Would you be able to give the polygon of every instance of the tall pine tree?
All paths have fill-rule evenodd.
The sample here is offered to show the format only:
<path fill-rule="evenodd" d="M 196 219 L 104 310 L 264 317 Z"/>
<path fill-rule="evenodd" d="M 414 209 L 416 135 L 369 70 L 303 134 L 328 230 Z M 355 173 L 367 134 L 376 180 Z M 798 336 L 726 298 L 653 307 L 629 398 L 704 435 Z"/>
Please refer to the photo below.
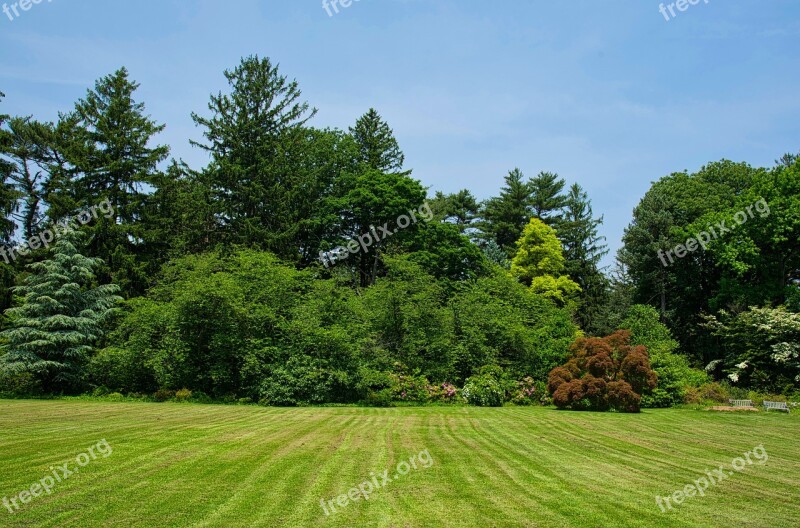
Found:
<path fill-rule="evenodd" d="M 577 182 L 571 186 L 566 197 L 563 218 L 560 223 L 561 230 L 558 234 L 563 246 L 566 259 L 566 273 L 580 286 L 582 291 L 576 315 L 582 328 L 591 331 L 596 328 L 595 321 L 598 309 L 605 304 L 607 292 L 607 280 L 600 268 L 600 261 L 607 253 L 604 237 L 598 235 L 598 229 L 604 218 L 595 218 L 587 194 Z"/>
<path fill-rule="evenodd" d="M 219 226 L 215 231 L 216 242 L 242 245 L 270 250 L 287 260 L 299 259 L 301 207 L 297 204 L 308 200 L 304 189 L 313 184 L 302 170 L 297 170 L 304 143 L 304 125 L 317 111 L 301 100 L 302 94 L 297 82 L 281 74 L 277 65 L 273 65 L 270 59 L 252 56 L 242 60 L 236 68 L 223 72 L 231 89 L 230 94 L 212 95 L 208 106 L 210 118 L 192 113 L 195 124 L 203 128 L 204 142 L 191 142 L 210 153 L 212 160 L 204 179 L 210 186 Z"/>
<path fill-rule="evenodd" d="M 369 169 L 386 173 L 402 171 L 404 156 L 391 129 L 374 108 L 370 108 L 365 114 L 358 119 L 354 127 L 348 129 L 358 145 L 358 160 Z"/>
<path fill-rule="evenodd" d="M 516 250 L 516 243 L 522 235 L 523 230 L 530 220 L 532 213 L 531 205 L 532 193 L 530 182 L 524 181 L 524 175 L 520 169 L 514 168 L 505 178 L 505 185 L 501 190 L 500 196 L 491 198 L 483 205 L 481 229 L 486 237 L 495 241 L 509 256 L 513 256 Z"/>
<path fill-rule="evenodd" d="M 562 209 L 567 205 L 567 198 L 563 193 L 565 185 L 565 181 L 556 174 L 548 172 L 540 172 L 537 176 L 531 179 L 529 184 L 531 191 L 531 205 L 532 215 L 541 220 L 545 223 L 559 232 L 562 226 Z"/>
<path fill-rule="evenodd" d="M 69 138 L 65 143 L 66 157 L 72 167 L 72 177 L 60 179 L 60 188 L 53 189 L 53 194 L 69 193 L 73 201 L 61 197 L 50 204 L 61 204 L 62 208 L 51 207 L 51 218 L 58 220 L 75 212 L 72 207 L 84 210 L 107 199 L 113 208 L 113 214 L 98 219 L 90 228 L 92 235 L 88 251 L 90 255 L 101 258 L 105 264 L 98 272 L 104 281 L 115 280 L 127 295 L 141 294 L 149 284 L 154 271 L 152 260 L 148 259 L 142 220 L 149 192 L 155 184 L 158 164 L 166 159 L 170 149 L 163 145 L 150 146 L 154 136 L 165 128 L 145 115 L 144 103 L 134 101 L 134 93 L 140 85 L 130 80 L 126 68 L 121 69 L 97 81 L 94 89 L 88 91 L 84 99 L 78 101 L 73 112 L 62 117 L 61 127 Z"/>

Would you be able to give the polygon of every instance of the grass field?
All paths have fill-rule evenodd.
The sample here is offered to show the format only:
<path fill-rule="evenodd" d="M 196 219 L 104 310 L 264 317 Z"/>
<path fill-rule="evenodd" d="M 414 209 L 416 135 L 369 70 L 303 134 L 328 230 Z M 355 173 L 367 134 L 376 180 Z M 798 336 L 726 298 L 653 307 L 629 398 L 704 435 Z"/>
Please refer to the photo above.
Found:
<path fill-rule="evenodd" d="M 685 410 L 657 410 L 635 415 L 560 412 L 542 408 L 328 408 L 272 409 L 261 407 L 58 401 L 0 401 L 0 498 L 16 496 L 66 462 L 80 470 L 13 512 L 0 508 L 0 526 L 117 527 L 297 527 L 326 526 L 349 527 L 795 527 L 800 526 L 800 416 L 781 414 L 732 414 Z M 762 444 L 769 458 L 763 466 L 756 462 L 663 514 L 654 496 L 668 496 L 723 465 Z M 427 450 L 431 459 L 416 456 L 414 468 L 372 492 L 367 502 L 362 498 L 343 507 L 336 505 L 336 497 L 376 475 L 380 486 L 385 469 L 392 478 L 399 463 Z M 75 457 L 104 438 L 113 451 L 79 468 Z M 337 511 L 327 517 L 319 501 L 331 499 Z"/>

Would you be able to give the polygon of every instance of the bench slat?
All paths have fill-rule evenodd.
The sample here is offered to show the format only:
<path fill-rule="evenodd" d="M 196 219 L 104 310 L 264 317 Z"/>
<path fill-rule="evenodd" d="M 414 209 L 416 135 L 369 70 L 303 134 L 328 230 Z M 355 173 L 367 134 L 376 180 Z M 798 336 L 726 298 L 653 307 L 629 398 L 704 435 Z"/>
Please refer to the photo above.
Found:
<path fill-rule="evenodd" d="M 766 410 L 772 409 L 790 412 L 789 406 L 786 402 L 782 402 L 764 401 L 763 404 Z"/>

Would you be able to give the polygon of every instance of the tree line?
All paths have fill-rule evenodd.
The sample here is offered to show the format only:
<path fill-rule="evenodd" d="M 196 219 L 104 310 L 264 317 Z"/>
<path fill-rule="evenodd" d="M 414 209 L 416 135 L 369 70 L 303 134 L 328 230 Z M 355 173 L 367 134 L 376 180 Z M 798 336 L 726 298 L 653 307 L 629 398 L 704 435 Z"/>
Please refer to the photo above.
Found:
<path fill-rule="evenodd" d="M 229 90 L 211 95 L 206 109 L 191 114 L 200 136 L 190 143 L 210 154 L 206 167 L 190 167 L 157 141 L 165 126 L 149 116 L 125 67 L 103 78 L 55 122 L 0 114 L 0 241 L 8 250 L 23 243 L 32 249 L 0 265 L 0 307 L 4 312 L 0 349 L 0 393 L 172 393 L 182 389 L 210 397 L 282 404 L 449 400 L 461 388 L 476 399 L 547 400 L 545 382 L 551 370 L 569 360 L 575 340 L 630 329 L 633 345 L 646 347 L 660 384 L 646 389 L 642 401 L 658 406 L 679 403 L 687 387 L 708 381 L 706 373 L 756 387 L 789 392 L 797 387 L 798 295 L 799 166 L 797 156 L 785 156 L 774 168 L 760 169 L 725 161 L 711 164 L 695 174 L 677 173 L 657 181 L 637 207 L 613 271 L 600 268 L 607 249 L 588 194 L 578 185 L 546 170 L 528 178 L 518 167 L 508 172 L 497 196 L 481 201 L 469 190 L 433 194 L 413 177 L 391 127 L 375 109 L 369 109 L 346 130 L 313 127 L 316 109 L 304 100 L 298 82 L 285 77 L 270 59 L 251 56 L 224 73 Z M 657 256 L 710 222 L 732 217 L 739 207 L 766 199 L 772 213 L 713 241 L 705 249 L 664 267 Z M 319 257 L 424 206 L 430 215 L 331 265 Z M 44 229 L 103 203 L 110 211 L 63 232 L 52 245 L 30 244 Z M 778 319 L 772 336 L 752 329 L 753 306 Z"/>

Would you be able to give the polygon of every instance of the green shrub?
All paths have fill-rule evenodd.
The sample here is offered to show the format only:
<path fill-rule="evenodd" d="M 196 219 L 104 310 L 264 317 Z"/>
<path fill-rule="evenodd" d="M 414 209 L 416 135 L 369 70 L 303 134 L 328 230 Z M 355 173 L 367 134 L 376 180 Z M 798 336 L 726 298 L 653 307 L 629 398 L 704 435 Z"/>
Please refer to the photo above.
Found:
<path fill-rule="evenodd" d="M 174 391 L 166 389 L 158 389 L 153 395 L 153 399 L 157 402 L 163 402 L 168 401 L 174 398 L 176 393 Z"/>
<path fill-rule="evenodd" d="M 387 388 L 375 391 L 369 391 L 365 401 L 365 404 L 376 407 L 391 407 L 394 402 L 394 394 L 393 389 Z"/>
<path fill-rule="evenodd" d="M 25 396 L 38 396 L 42 392 L 40 380 L 36 376 L 29 372 L 13 373 L 15 374 L 0 372 L 0 394 L 3 394 L 14 397 Z"/>
<path fill-rule="evenodd" d="M 102 397 L 107 395 L 111 392 L 107 387 L 103 386 L 100 386 L 95 388 L 92 392 L 92 396 L 98 397 Z"/>
<path fill-rule="evenodd" d="M 191 401 L 195 403 L 209 404 L 215 402 L 210 396 L 205 393 L 201 391 L 192 391 Z"/>
<path fill-rule="evenodd" d="M 117 392 L 113 392 L 113 393 L 108 394 L 104 397 L 107 399 L 115 401 L 120 401 L 125 399 L 125 398 L 121 393 Z"/>
<path fill-rule="evenodd" d="M 462 394 L 465 400 L 472 405 L 484 407 L 502 407 L 505 397 L 505 391 L 502 385 L 493 375 L 486 374 L 469 377 L 463 389 Z"/>
<path fill-rule="evenodd" d="M 391 373 L 389 377 L 391 381 L 391 387 L 392 395 L 395 401 L 424 403 L 429 400 L 429 392 L 430 382 L 423 376 L 418 374 L 408 374 L 401 371 L 406 370 L 399 366 L 400 373 Z"/>
<path fill-rule="evenodd" d="M 683 403 L 691 405 L 696 405 L 701 403 L 702 399 L 700 389 L 695 387 L 687 387 L 684 392 Z"/>
<path fill-rule="evenodd" d="M 187 389 L 180 389 L 175 394 L 175 400 L 179 402 L 188 402 L 192 397 L 192 391 Z"/>
<path fill-rule="evenodd" d="M 101 350 L 89 360 L 87 367 L 90 383 L 100 386 L 107 387 L 111 390 L 127 392 L 140 391 L 153 392 L 159 387 L 155 380 L 153 371 L 145 363 L 145 356 L 133 350 L 113 347 L 109 347 Z"/>
<path fill-rule="evenodd" d="M 729 387 L 717 382 L 713 382 L 702 385 L 699 389 L 699 395 L 701 400 L 719 403 L 728 403 L 731 396 Z"/>
<path fill-rule="evenodd" d="M 675 353 L 678 348 L 678 343 L 672 336 L 668 328 L 660 321 L 660 316 L 654 307 L 643 305 L 634 305 L 628 311 L 626 318 L 620 326 L 631 331 L 631 344 L 645 346 L 648 350 L 651 366 L 658 378 L 657 387 L 642 391 L 641 407 L 652 408 L 670 407 L 684 402 L 687 387 L 698 387 L 709 381 L 708 375 L 703 371 L 692 368 L 685 357 Z"/>
<path fill-rule="evenodd" d="M 272 367 L 269 373 L 260 385 L 258 395 L 261 401 L 273 406 L 293 406 L 336 402 L 343 404 L 341 394 L 346 392 L 341 388 L 351 384 L 348 373 L 325 367 L 325 363 L 306 356 L 294 356 L 285 363 Z"/>

